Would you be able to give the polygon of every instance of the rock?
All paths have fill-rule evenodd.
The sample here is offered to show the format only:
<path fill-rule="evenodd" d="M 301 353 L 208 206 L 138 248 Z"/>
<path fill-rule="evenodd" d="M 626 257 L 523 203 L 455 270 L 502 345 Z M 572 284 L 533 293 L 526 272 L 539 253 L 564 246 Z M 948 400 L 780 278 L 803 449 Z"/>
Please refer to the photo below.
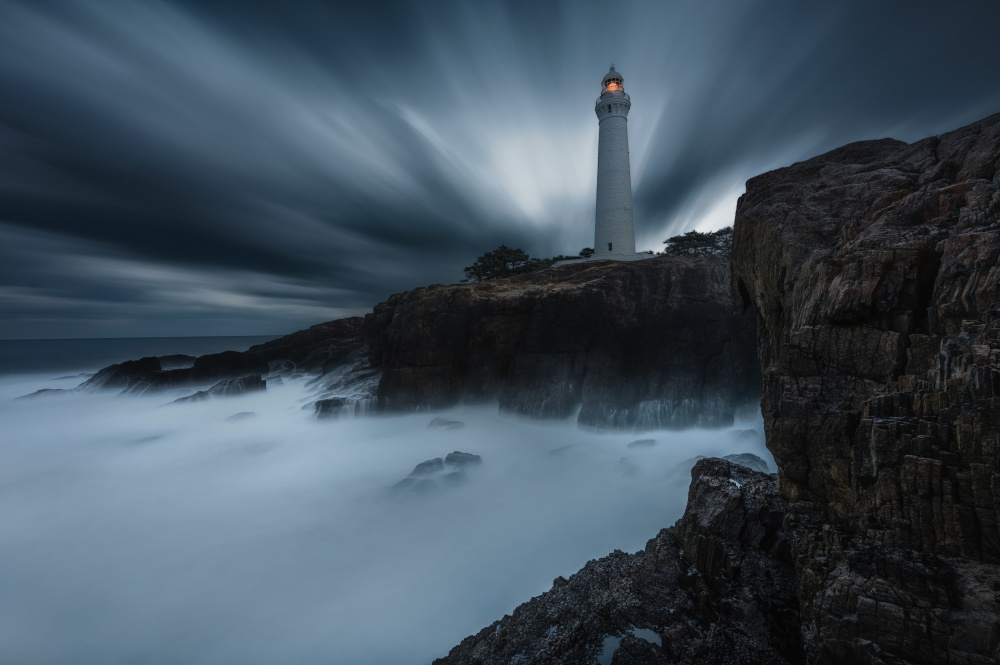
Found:
<path fill-rule="evenodd" d="M 182 403 L 199 401 L 219 397 L 236 396 L 251 392 L 266 390 L 266 381 L 259 375 L 249 375 L 242 377 L 220 381 L 207 390 L 197 392 L 191 395 L 174 400 L 173 403 Z"/>
<path fill-rule="evenodd" d="M 458 451 L 454 451 L 454 452 L 447 454 L 445 458 L 445 464 L 461 467 L 464 467 L 468 465 L 480 465 L 482 461 L 481 456 L 474 454 L 466 453 Z"/>
<path fill-rule="evenodd" d="M 161 372 L 162 368 L 159 361 L 156 357 L 147 357 L 137 360 L 133 360 L 109 366 L 101 370 L 81 384 L 78 388 L 85 389 L 113 389 L 123 391 L 147 375 Z"/>
<path fill-rule="evenodd" d="M 336 418 L 348 412 L 349 403 L 347 399 L 338 397 L 319 400 L 314 404 L 315 415 L 319 418 Z"/>
<path fill-rule="evenodd" d="M 432 494 L 438 491 L 439 487 L 435 481 L 427 478 L 419 479 L 409 477 L 400 481 L 393 486 L 392 491 L 395 494 L 407 494 L 409 493 L 421 495 L 425 495 Z"/>
<path fill-rule="evenodd" d="M 321 324 L 263 344 L 253 346 L 245 352 L 228 351 L 195 358 L 179 355 L 143 358 L 106 367 L 78 387 L 85 389 L 109 389 L 132 393 L 153 392 L 184 387 L 214 384 L 222 380 L 257 374 L 261 375 L 278 374 L 284 376 L 291 372 L 308 372 L 321 375 L 363 358 L 367 359 L 367 346 L 360 334 L 362 318 L 354 317 Z"/>
<path fill-rule="evenodd" d="M 671 663 L 701 665 L 707 663 L 780 664 L 801 662 L 796 577 L 782 523 L 786 506 L 778 495 L 774 477 L 717 459 L 702 459 L 694 466 L 687 511 L 674 527 L 662 531 L 640 551 L 630 555 L 620 551 L 591 562 L 567 580 L 557 577 L 551 590 L 536 597 L 451 650 L 447 657 L 434 661 L 436 665 L 476 665 L 574 663 L 593 664 L 602 654 L 613 663 Z"/>
<path fill-rule="evenodd" d="M 59 389 L 41 389 L 32 393 L 20 396 L 14 399 L 16 400 L 33 399 L 39 397 L 49 397 L 59 395 L 69 394 L 75 391 L 70 390 Z"/>
<path fill-rule="evenodd" d="M 447 473 L 441 477 L 441 482 L 447 486 L 454 487 L 465 483 L 468 476 L 464 469 L 460 469 L 460 470 Z"/>
<path fill-rule="evenodd" d="M 733 430 L 730 434 L 732 440 L 738 443 L 744 443 L 760 441 L 763 437 L 759 431 L 752 429 L 742 429 L 738 430 Z"/>
<path fill-rule="evenodd" d="M 729 290 L 728 262 L 722 257 L 660 257 L 637 262 L 586 262 L 496 281 L 452 286 L 435 285 L 391 296 L 366 317 L 363 327 L 372 363 L 383 371 L 376 395 L 380 410 L 399 411 L 448 408 L 460 403 L 479 403 L 498 399 L 502 411 L 543 418 L 568 418 L 579 410 L 578 421 L 584 426 L 632 429 L 731 425 L 735 411 L 759 399 L 760 377 L 754 346 L 755 316 L 733 316 L 734 302 Z"/>
<path fill-rule="evenodd" d="M 428 425 L 428 429 L 447 429 L 451 430 L 456 429 L 460 429 L 464 427 L 464 423 L 460 421 L 451 420 L 440 417 L 434 417 Z"/>
<path fill-rule="evenodd" d="M 257 414 L 254 412 L 240 412 L 227 417 L 228 418 L 225 420 L 233 422 L 246 420 L 251 419 L 257 417 Z"/>
<path fill-rule="evenodd" d="M 982 581 L 1000 579 L 1000 292 L 1000 191 L 1000 114 L 963 128 L 910 144 L 888 139 L 856 143 L 750 180 L 737 208 L 732 266 L 733 289 L 739 304 L 754 307 L 759 316 L 758 343 L 764 378 L 762 407 L 767 445 L 777 462 L 780 493 L 792 503 L 785 523 L 799 579 L 805 651 L 809 662 L 996 663 L 1000 633 L 1000 595 Z"/>
<path fill-rule="evenodd" d="M 430 475 L 444 470 L 444 464 L 441 458 L 436 458 L 418 463 L 409 476 Z"/>
<path fill-rule="evenodd" d="M 738 454 L 732 454 L 722 457 L 729 461 L 763 473 L 770 473 L 768 465 L 763 459 L 756 455 L 749 453 L 742 453 Z"/>
<path fill-rule="evenodd" d="M 627 448 L 631 449 L 644 448 L 649 448 L 653 447 L 656 443 L 656 439 L 639 439 L 631 442 L 627 444 Z"/>
<path fill-rule="evenodd" d="M 156 357 L 162 370 L 185 369 L 193 367 L 196 357 L 182 354 L 175 354 Z"/>

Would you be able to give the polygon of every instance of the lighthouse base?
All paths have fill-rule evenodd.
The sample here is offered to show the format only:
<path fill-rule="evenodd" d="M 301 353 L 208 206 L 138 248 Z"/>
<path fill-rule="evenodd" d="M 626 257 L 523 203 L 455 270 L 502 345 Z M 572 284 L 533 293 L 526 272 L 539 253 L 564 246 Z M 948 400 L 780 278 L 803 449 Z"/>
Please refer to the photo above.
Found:
<path fill-rule="evenodd" d="M 574 259 L 559 261 L 553 264 L 552 267 L 558 267 L 563 265 L 576 264 L 598 261 L 637 261 L 654 258 L 658 255 L 651 253 L 637 253 L 635 254 L 611 255 L 599 256 L 595 255 L 589 258 Z"/>

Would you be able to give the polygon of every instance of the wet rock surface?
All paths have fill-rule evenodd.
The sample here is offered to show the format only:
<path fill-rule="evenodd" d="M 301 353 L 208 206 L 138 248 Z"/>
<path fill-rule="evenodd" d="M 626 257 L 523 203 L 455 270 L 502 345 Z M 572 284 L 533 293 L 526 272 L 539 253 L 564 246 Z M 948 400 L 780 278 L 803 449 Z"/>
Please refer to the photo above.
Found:
<path fill-rule="evenodd" d="M 911 144 L 890 140 L 860 142 L 751 180 L 737 208 L 732 281 L 739 301 L 759 312 L 759 344 L 764 376 L 763 410 L 767 444 L 778 464 L 781 495 L 791 502 L 786 526 L 799 577 L 805 650 L 811 662 L 932 663 L 993 663 L 1000 655 L 1000 292 L 1000 114 L 964 128 Z"/>
<path fill-rule="evenodd" d="M 787 541 L 782 530 L 785 503 L 778 496 L 774 477 L 714 458 L 700 460 L 693 469 L 687 512 L 672 528 L 662 530 L 640 553 L 617 552 L 588 564 L 569 579 L 557 578 L 551 590 L 518 607 L 514 612 L 453 648 L 447 657 L 435 661 L 436 665 L 567 664 L 605 662 L 628 664 L 683 663 L 801 663 L 795 576 Z"/>

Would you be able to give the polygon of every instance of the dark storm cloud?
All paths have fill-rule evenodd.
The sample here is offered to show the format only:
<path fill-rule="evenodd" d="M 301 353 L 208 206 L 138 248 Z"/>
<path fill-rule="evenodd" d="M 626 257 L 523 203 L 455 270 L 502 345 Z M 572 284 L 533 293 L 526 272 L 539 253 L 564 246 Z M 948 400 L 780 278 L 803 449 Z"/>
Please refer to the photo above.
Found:
<path fill-rule="evenodd" d="M 641 249 L 654 249 L 673 232 L 728 224 L 745 179 L 853 140 L 890 136 L 910 140 L 948 130 L 1000 109 L 1000 49 L 992 34 L 1000 14 L 995 2 L 938 3 L 658 2 L 611 5 L 600 3 L 398 3 L 100 2 L 32 2 L 0 3 L 0 312 L 0 337 L 280 332 L 365 309 L 395 290 L 461 278 L 461 267 L 500 242 L 522 246 L 533 254 L 573 253 L 591 243 L 597 132 L 592 107 L 600 78 L 614 58 L 633 98 L 630 131 L 637 237 Z"/>

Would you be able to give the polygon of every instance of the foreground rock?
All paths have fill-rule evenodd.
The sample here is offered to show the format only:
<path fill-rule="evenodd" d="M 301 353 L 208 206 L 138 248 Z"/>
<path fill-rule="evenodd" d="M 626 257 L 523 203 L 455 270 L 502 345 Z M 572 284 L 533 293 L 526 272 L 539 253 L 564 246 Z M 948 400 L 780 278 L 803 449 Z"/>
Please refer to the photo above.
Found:
<path fill-rule="evenodd" d="M 617 551 L 602 559 L 590 562 L 570 579 L 556 578 L 551 590 L 518 607 L 515 612 L 463 641 L 447 657 L 434 661 L 438 665 L 574 664 L 591 665 L 602 655 L 612 663 L 747 663 L 777 664 L 801 662 L 801 653 L 794 568 L 782 526 L 785 507 L 777 493 L 775 478 L 720 459 L 702 459 L 693 468 L 687 511 L 674 527 L 661 531 L 643 550 L 632 555 Z"/>
<path fill-rule="evenodd" d="M 811 662 L 930 663 L 993 663 L 1000 652 L 1000 282 L 1000 114 L 959 130 L 911 144 L 888 140 L 857 143 L 751 180 L 737 210 L 732 284 L 742 305 L 756 307 L 764 376 L 763 409 L 767 445 L 778 463 L 780 493 L 792 503 L 786 525 L 799 578 L 805 650 Z"/>

